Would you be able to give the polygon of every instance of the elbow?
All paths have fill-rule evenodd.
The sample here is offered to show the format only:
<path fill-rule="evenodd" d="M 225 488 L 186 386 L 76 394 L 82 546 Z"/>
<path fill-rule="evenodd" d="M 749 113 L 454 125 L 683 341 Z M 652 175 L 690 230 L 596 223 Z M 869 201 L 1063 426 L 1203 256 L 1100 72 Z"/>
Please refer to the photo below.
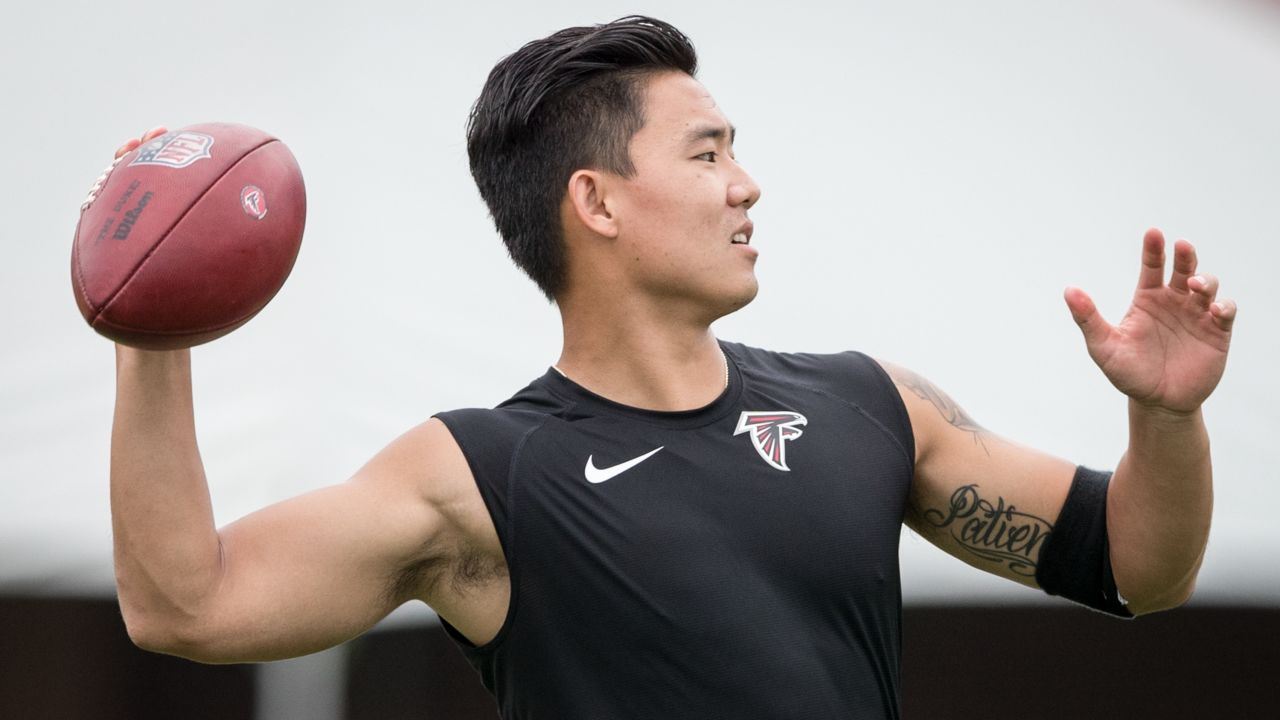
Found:
<path fill-rule="evenodd" d="M 131 615 L 127 611 L 124 615 L 126 632 L 131 642 L 137 647 L 145 651 L 190 658 L 188 654 L 193 647 L 198 647 L 198 643 L 194 643 L 190 637 L 181 633 L 175 625 L 158 618 L 153 618 L 135 613 Z"/>
<path fill-rule="evenodd" d="M 211 620 L 213 616 L 208 600 L 198 603 L 183 601 L 174 594 L 159 591 L 153 583 L 136 581 L 130 582 L 117 571 L 117 597 L 125 631 L 132 644 L 145 651 L 174 656 L 203 663 L 223 662 L 217 656 L 215 627 Z"/>
<path fill-rule="evenodd" d="M 1199 554 L 1190 562 L 1180 568 L 1171 564 L 1158 565 L 1151 563 L 1122 571 L 1117 568 L 1115 580 L 1119 592 L 1127 601 L 1127 606 L 1133 617 L 1177 608 L 1187 603 L 1194 593 L 1205 550 L 1201 547 Z"/>
<path fill-rule="evenodd" d="M 1128 601 L 1127 608 L 1134 617 L 1175 609 L 1187 603 L 1194 594 L 1196 579 L 1192 578 L 1187 581 L 1158 592 L 1147 593 L 1133 598 L 1126 597 Z"/>
<path fill-rule="evenodd" d="M 128 636 L 131 642 L 140 649 L 151 652 L 165 654 L 178 655 L 176 643 L 172 634 L 167 632 L 156 623 L 130 622 L 126 621 L 125 625 Z"/>
<path fill-rule="evenodd" d="M 204 634 L 198 632 L 196 624 L 191 622 L 179 622 L 135 612 L 122 612 L 126 631 L 130 640 L 136 647 L 149 652 L 175 656 L 201 663 L 210 664 L 227 662 L 218 656 L 213 645 Z"/>

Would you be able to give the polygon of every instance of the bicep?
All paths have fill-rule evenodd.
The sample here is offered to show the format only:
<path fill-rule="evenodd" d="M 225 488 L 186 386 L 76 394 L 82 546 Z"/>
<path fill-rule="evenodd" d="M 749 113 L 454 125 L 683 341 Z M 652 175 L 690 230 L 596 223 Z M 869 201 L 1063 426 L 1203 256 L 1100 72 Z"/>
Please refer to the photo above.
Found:
<path fill-rule="evenodd" d="M 431 431 L 425 425 L 410 431 L 387 447 L 346 483 L 319 489 L 257 511 L 220 530 L 223 571 L 218 587 L 195 631 L 205 653 L 218 660 L 255 661 L 297 656 L 330 647 L 362 633 L 408 598 L 412 587 L 402 582 L 407 571 L 429 567 L 441 551 L 444 519 L 422 491 L 424 468 L 430 468 Z"/>
<path fill-rule="evenodd" d="M 1035 576 L 1042 553 L 1070 488 L 1076 467 L 1070 462 L 1012 442 L 984 429 L 944 392 L 925 379 L 903 368 L 886 365 L 899 389 L 910 415 L 917 442 L 916 468 L 906 518 L 907 525 L 941 549 L 975 567 L 1035 588 Z"/>

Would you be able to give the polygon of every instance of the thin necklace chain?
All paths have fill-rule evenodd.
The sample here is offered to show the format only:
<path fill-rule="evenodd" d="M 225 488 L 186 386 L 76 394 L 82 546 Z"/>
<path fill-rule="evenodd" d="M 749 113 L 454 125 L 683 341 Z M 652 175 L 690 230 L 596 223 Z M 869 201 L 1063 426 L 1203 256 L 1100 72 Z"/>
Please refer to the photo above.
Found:
<path fill-rule="evenodd" d="M 722 389 L 727 389 L 729 385 L 730 375 L 729 362 L 723 350 L 721 350 L 722 359 L 724 364 L 724 379 Z M 557 365 L 553 365 L 552 368 L 562 376 L 567 379 L 572 379 Z"/>

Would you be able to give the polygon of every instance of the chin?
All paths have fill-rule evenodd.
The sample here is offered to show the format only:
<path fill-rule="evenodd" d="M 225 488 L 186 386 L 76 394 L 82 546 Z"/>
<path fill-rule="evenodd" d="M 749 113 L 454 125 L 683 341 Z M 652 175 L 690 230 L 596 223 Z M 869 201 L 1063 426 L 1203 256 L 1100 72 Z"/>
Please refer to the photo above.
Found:
<path fill-rule="evenodd" d="M 750 282 L 736 289 L 735 292 L 729 294 L 725 299 L 725 309 L 721 314 L 722 316 L 730 314 L 744 307 L 754 300 L 758 292 L 759 287 L 756 278 L 752 275 Z"/>

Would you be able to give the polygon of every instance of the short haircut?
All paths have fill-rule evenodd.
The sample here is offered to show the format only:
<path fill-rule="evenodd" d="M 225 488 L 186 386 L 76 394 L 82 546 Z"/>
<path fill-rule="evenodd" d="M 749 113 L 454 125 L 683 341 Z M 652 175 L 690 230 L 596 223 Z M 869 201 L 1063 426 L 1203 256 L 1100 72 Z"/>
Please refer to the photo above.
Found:
<path fill-rule="evenodd" d="M 644 125 L 644 82 L 655 73 L 675 70 L 693 76 L 698 62 L 690 39 L 669 23 L 643 16 L 628 16 L 603 25 L 568 28 L 527 44 L 498 63 L 491 72 L 467 122 L 467 145 L 472 175 L 514 262 L 532 278 L 551 301 L 566 282 L 564 235 L 559 213 L 570 176 L 580 168 L 598 169 L 629 178 L 636 172 L 629 153 L 630 138 Z"/>

